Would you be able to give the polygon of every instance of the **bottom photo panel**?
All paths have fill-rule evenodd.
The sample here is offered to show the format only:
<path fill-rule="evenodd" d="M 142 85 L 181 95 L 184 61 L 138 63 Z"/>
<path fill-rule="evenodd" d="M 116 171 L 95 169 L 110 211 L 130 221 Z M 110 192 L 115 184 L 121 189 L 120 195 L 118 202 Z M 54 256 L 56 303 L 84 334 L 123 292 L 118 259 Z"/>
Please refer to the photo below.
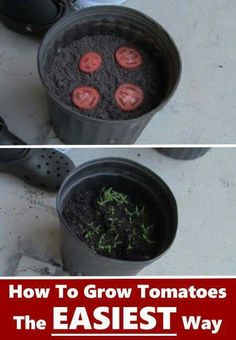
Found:
<path fill-rule="evenodd" d="M 4 148 L 0 149 L 0 276 L 144 276 L 195 275 L 200 276 L 221 275 L 236 275 L 235 251 L 236 247 L 236 179 L 235 175 L 236 163 L 236 148 L 141 148 L 131 147 L 129 148 L 96 148 L 32 149 Z"/>

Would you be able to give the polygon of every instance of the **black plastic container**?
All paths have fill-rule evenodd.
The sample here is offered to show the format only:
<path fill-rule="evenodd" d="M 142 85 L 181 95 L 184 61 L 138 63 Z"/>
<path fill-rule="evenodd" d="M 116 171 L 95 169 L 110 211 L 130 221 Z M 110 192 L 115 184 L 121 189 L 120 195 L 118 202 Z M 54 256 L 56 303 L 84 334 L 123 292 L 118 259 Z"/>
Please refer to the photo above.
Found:
<path fill-rule="evenodd" d="M 38 58 L 39 74 L 48 94 L 49 112 L 52 123 L 57 134 L 66 144 L 131 144 L 135 142 L 156 112 L 160 110 L 173 94 L 179 82 L 181 71 L 181 62 L 179 53 L 175 44 L 169 35 L 160 25 L 150 18 L 138 11 L 124 7 L 118 6 L 98 6 L 81 10 L 70 14 L 54 25 L 44 38 L 39 51 Z M 88 35 L 93 35 L 96 34 L 116 35 L 130 41 L 144 50 L 151 55 L 157 55 L 162 75 L 163 91 L 163 97 L 158 107 L 138 118 L 127 120 L 120 120 L 116 121 L 108 120 L 100 120 L 88 117 L 79 113 L 77 109 L 58 100 L 47 85 L 45 77 L 55 57 L 59 54 L 61 49 L 67 46 L 76 40 Z"/>
<path fill-rule="evenodd" d="M 69 0 L 57 0 L 59 1 L 55 1 L 55 3 L 57 7 L 58 12 L 56 17 L 51 21 L 53 22 L 43 25 L 30 23 L 25 23 L 20 20 L 15 19 L 14 14 L 15 14 L 17 17 L 19 13 L 15 13 L 16 12 L 15 5 L 15 1 L 9 1 L 9 3 L 7 6 L 4 2 L 0 8 L 0 19 L 6 27 L 18 33 L 20 33 L 30 35 L 37 35 L 41 36 L 42 35 L 57 21 L 58 21 L 64 14 L 65 16 L 72 6 L 72 5 Z M 28 7 L 30 11 L 30 4 Z M 4 12 L 4 8 L 6 12 L 5 14 Z M 10 13 L 11 14 L 6 14 L 6 13 Z M 12 14 L 12 16 L 9 15 Z M 21 17 L 20 14 L 19 17 Z"/>
<path fill-rule="evenodd" d="M 158 148 L 157 151 L 163 154 L 168 157 L 179 160 L 194 160 L 199 158 L 205 155 L 210 149 L 211 148 Z"/>
<path fill-rule="evenodd" d="M 62 256 L 66 269 L 72 274 L 77 274 L 93 276 L 118 275 L 135 275 L 144 268 L 155 261 L 168 250 L 175 238 L 177 230 L 178 219 L 177 212 L 177 205 L 174 196 L 166 184 L 153 172 L 139 164 L 125 159 L 113 158 L 108 158 L 91 161 L 79 167 L 69 175 L 62 185 L 57 198 L 57 208 L 61 224 L 61 238 Z M 119 190 L 123 190 L 132 196 L 133 194 L 141 196 L 143 202 L 147 201 L 153 213 L 153 219 L 156 219 L 156 224 L 158 228 L 158 245 L 155 258 L 150 260 L 137 262 L 133 261 L 125 261 L 109 258 L 98 254 L 81 242 L 72 229 L 68 225 L 63 216 L 63 209 L 65 205 L 75 192 L 82 189 L 102 187 L 101 186 L 111 185 Z"/>

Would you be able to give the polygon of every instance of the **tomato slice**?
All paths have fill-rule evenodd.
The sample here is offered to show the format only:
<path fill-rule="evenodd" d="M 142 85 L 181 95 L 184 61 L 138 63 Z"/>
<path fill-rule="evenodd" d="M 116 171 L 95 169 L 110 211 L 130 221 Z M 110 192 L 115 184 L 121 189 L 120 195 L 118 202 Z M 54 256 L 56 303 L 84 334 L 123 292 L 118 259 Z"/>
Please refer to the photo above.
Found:
<path fill-rule="evenodd" d="M 100 69 L 100 68 L 102 65 L 103 61 L 102 57 L 99 53 L 95 52 L 87 52 L 89 53 L 85 53 L 81 58 L 79 64 L 79 68 L 82 72 L 89 73 L 93 73 Z"/>
<path fill-rule="evenodd" d="M 86 86 L 81 86 L 74 89 L 72 95 L 72 100 L 75 105 L 79 108 L 83 110 L 90 110 L 96 108 L 100 100 L 101 96 L 97 89 L 92 87 Z"/>
<path fill-rule="evenodd" d="M 115 94 L 115 98 L 118 105 L 123 111 L 132 111 L 140 107 L 143 102 L 144 98 L 144 94 L 142 89 L 138 86 L 133 84 L 127 83 L 128 84 L 123 84 L 119 86 Z"/>
<path fill-rule="evenodd" d="M 117 50 L 115 54 L 116 58 L 117 61 L 120 66 L 125 68 L 128 69 L 133 70 L 137 69 L 142 66 L 143 60 L 143 59 L 140 53 L 137 49 L 127 46 L 122 46 Z"/>

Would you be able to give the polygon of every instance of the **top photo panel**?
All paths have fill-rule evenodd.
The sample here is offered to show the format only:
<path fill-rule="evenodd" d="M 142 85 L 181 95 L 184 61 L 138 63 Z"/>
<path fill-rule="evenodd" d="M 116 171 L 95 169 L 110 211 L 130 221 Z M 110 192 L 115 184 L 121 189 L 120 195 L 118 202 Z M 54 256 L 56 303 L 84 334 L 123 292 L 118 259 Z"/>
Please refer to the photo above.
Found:
<path fill-rule="evenodd" d="M 0 145 L 111 145 L 140 144 L 145 145 L 164 144 L 236 144 L 236 102 L 235 98 L 236 80 L 236 0 L 126 0 L 0 0 Z"/>

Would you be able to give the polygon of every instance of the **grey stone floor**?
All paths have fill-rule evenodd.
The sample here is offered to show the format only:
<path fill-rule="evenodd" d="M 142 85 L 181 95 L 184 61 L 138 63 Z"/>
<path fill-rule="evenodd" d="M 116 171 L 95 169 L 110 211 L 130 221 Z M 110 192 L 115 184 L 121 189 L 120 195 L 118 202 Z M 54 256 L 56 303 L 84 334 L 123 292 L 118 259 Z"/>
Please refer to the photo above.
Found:
<path fill-rule="evenodd" d="M 236 230 L 235 226 L 236 216 L 236 180 L 235 176 L 236 160 L 236 148 L 216 148 L 212 150 L 201 159 L 187 162 L 173 160 L 161 155 L 152 149 L 129 148 L 127 149 L 77 149 L 71 150 L 67 153 L 74 161 L 78 165 L 90 160 L 107 156 L 119 156 L 134 160 L 148 167 L 161 176 L 169 185 L 177 199 L 179 211 L 179 225 L 178 234 L 174 244 L 167 254 L 143 271 L 141 275 L 236 275 Z M 21 180 L 6 174 L 0 174 L 0 275 L 59 275 L 58 268 L 55 264 L 61 264 L 59 241 L 60 235 L 59 223 L 55 207 L 55 201 L 56 195 L 47 193 L 25 184 Z"/>
<path fill-rule="evenodd" d="M 140 10 L 154 18 L 166 28 L 176 41 L 181 53 L 183 61 L 183 74 L 181 83 L 176 94 L 169 104 L 151 121 L 137 142 L 139 144 L 199 144 L 205 144 L 236 143 L 236 103 L 235 99 L 236 77 L 236 54 L 235 50 L 236 12 L 236 0 L 180 0 L 127 0 L 126 5 Z M 6 120 L 13 131 L 30 144 L 55 144 L 59 143 L 49 121 L 45 94 L 38 77 L 36 62 L 36 57 L 39 41 L 35 39 L 25 37 L 8 30 L 0 24 L 0 113 Z"/>

